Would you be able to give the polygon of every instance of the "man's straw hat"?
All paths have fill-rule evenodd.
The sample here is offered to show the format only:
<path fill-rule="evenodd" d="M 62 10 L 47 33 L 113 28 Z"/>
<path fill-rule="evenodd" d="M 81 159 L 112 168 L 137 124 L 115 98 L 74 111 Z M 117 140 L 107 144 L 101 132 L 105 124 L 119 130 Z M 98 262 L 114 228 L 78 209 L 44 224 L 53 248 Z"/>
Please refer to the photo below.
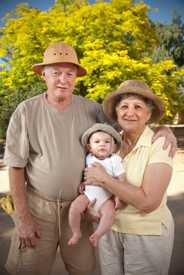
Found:
<path fill-rule="evenodd" d="M 116 121 L 117 120 L 116 111 L 116 107 L 117 105 L 121 100 L 122 95 L 127 94 L 132 94 L 139 95 L 146 99 L 148 99 L 153 103 L 154 109 L 152 110 L 152 114 L 150 120 L 150 122 L 155 122 L 157 121 L 163 116 L 164 112 L 164 107 L 163 103 L 159 97 L 155 95 L 149 87 L 141 80 L 128 80 L 121 83 L 121 84 L 116 91 L 111 93 L 107 95 L 103 102 L 103 108 L 104 112 L 107 116 L 108 117 Z"/>
<path fill-rule="evenodd" d="M 89 139 L 90 137 L 93 133 L 101 131 L 107 133 L 113 137 L 115 141 L 116 145 L 116 151 L 118 151 L 120 149 L 121 145 L 121 137 L 119 133 L 111 126 L 107 124 L 103 123 L 97 123 L 95 124 L 84 132 L 83 136 L 82 134 L 81 142 L 84 147 L 86 147 L 89 142 Z"/>
<path fill-rule="evenodd" d="M 75 50 L 74 49 L 74 48 L 67 44 L 62 42 L 58 42 L 47 46 L 49 47 L 45 50 L 42 63 L 34 64 L 32 67 L 33 71 L 37 73 L 37 74 L 41 74 L 44 66 L 47 65 L 49 65 L 61 63 L 68 63 L 76 65 L 78 70 L 77 71 L 77 76 L 83 76 L 87 74 L 86 69 L 82 67 L 79 63 L 77 55 Z"/>

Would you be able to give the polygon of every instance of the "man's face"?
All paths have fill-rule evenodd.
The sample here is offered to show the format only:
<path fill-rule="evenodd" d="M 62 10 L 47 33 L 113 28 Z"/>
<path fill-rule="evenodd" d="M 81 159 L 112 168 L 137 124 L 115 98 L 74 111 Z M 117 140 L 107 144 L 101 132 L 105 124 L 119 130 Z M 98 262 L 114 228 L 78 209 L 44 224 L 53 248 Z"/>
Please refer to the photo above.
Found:
<path fill-rule="evenodd" d="M 53 100 L 58 101 L 62 101 L 71 97 L 72 94 L 75 86 L 75 82 L 77 74 L 77 68 L 74 64 L 66 63 L 61 63 L 63 64 L 58 64 L 46 66 L 43 71 L 43 77 L 46 83 L 48 89 L 47 92 L 49 98 L 50 96 Z"/>

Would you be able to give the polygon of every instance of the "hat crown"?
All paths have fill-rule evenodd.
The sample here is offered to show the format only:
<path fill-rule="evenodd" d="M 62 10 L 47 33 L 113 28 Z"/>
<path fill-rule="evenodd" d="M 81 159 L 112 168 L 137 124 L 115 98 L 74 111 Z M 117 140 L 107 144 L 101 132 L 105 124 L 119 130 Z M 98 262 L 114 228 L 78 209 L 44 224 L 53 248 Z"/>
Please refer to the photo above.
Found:
<path fill-rule="evenodd" d="M 52 44 L 48 47 L 44 53 L 43 63 L 57 63 L 59 62 L 64 63 L 73 63 L 77 65 L 79 65 L 79 63 L 76 52 L 75 51 L 72 47 L 64 43 L 60 42 L 58 43 Z"/>
<path fill-rule="evenodd" d="M 132 91 L 132 93 L 138 91 L 142 90 L 142 91 L 150 94 L 154 94 L 153 93 L 146 83 L 144 81 L 140 80 L 127 80 L 120 84 L 120 85 L 118 89 L 119 92 L 123 91 L 125 94 L 127 89 L 127 93 L 128 92 Z"/>
<path fill-rule="evenodd" d="M 41 63 L 34 64 L 32 67 L 34 71 L 35 72 L 41 75 L 42 71 L 44 66 L 49 65 L 64 63 L 68 63 L 73 64 L 77 66 L 77 76 L 82 76 L 86 75 L 87 72 L 85 68 L 81 65 L 80 65 L 77 54 L 74 48 L 71 46 L 63 42 L 57 42 L 47 46 L 49 47 L 45 50 L 43 58 L 43 62 Z"/>
<path fill-rule="evenodd" d="M 127 80 L 120 84 L 120 85 L 116 91 L 111 93 L 107 95 L 103 102 L 103 108 L 104 112 L 107 116 L 108 117 L 116 121 L 117 121 L 116 110 L 115 105 L 116 107 L 118 100 L 122 99 L 121 95 L 126 94 L 133 94 L 142 96 L 144 98 L 151 100 L 155 108 L 152 110 L 152 114 L 150 120 L 150 122 L 155 122 L 161 118 L 164 113 L 164 105 L 160 98 L 156 95 L 153 92 L 145 82 L 141 80 Z"/>

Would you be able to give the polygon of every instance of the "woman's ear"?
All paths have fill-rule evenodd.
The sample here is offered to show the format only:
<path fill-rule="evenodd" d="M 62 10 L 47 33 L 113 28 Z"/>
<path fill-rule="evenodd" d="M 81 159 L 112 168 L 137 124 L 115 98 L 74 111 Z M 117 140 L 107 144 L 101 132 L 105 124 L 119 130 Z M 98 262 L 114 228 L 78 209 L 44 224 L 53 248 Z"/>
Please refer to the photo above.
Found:
<path fill-rule="evenodd" d="M 147 115 L 147 119 L 146 124 L 149 124 L 152 116 L 152 112 L 150 110 Z"/>

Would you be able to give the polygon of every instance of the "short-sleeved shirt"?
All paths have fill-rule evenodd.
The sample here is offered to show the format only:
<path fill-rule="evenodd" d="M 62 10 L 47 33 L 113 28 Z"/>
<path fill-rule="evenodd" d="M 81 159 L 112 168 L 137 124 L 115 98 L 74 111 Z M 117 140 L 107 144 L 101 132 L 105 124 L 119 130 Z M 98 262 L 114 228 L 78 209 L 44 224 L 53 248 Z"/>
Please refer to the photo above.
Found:
<path fill-rule="evenodd" d="M 115 177 L 117 177 L 123 174 L 124 173 L 123 162 L 122 164 L 122 159 L 119 155 L 115 154 L 113 154 L 110 156 L 102 160 L 97 158 L 93 155 L 91 153 L 87 155 L 86 160 L 86 166 L 89 167 L 95 162 L 97 162 L 101 164 L 106 170 L 109 174 Z M 109 199 L 112 195 L 109 191 L 99 186 L 91 185 L 87 185 L 84 192 L 90 201 L 96 200 L 94 207 L 96 210 L 100 210 L 99 209 L 107 199 Z"/>
<path fill-rule="evenodd" d="M 173 160 L 169 155 L 169 147 L 167 150 L 163 150 L 164 137 L 159 138 L 152 144 L 153 131 L 147 126 L 144 131 L 140 137 L 135 147 L 123 160 L 125 171 L 128 182 L 136 186 L 141 186 L 143 180 L 145 168 L 150 164 L 157 163 L 164 163 L 172 167 Z M 113 230 L 124 233 L 134 234 L 161 235 L 161 224 L 163 223 L 167 226 L 170 219 L 168 218 L 171 214 L 167 206 L 166 192 L 160 205 L 157 209 L 150 213 L 140 213 L 140 211 L 131 205 L 129 205 L 124 209 L 118 211 L 116 216 L 114 225 L 113 226 Z"/>
<path fill-rule="evenodd" d="M 27 184 L 44 196 L 51 199 L 73 200 L 77 195 L 78 189 L 81 179 L 82 171 L 85 166 L 85 151 L 80 142 L 81 137 L 84 132 L 96 122 L 106 122 L 107 120 L 103 112 L 100 104 L 86 99 L 80 96 L 73 95 L 71 104 L 66 111 L 60 112 L 46 101 L 45 93 L 24 101 L 17 107 L 11 118 L 7 132 L 5 155 L 4 159 L 6 164 L 11 167 L 21 167 L 26 169 Z"/>

